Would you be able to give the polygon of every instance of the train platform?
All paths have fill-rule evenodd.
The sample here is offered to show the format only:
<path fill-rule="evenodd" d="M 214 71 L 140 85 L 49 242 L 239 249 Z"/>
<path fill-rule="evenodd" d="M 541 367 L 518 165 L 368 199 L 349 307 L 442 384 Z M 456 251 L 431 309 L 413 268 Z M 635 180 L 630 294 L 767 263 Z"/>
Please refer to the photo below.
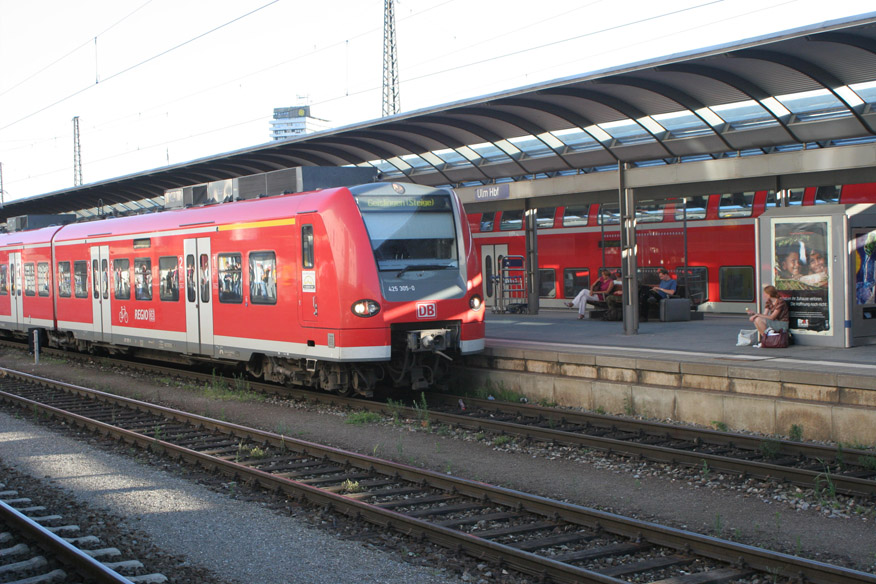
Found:
<path fill-rule="evenodd" d="M 809 370 L 816 372 L 852 373 L 876 376 L 876 346 L 870 345 L 842 348 L 793 345 L 785 349 L 769 349 L 736 346 L 739 330 L 754 328 L 745 315 L 705 314 L 703 320 L 676 322 L 651 321 L 640 323 L 637 335 L 624 335 L 623 323 L 588 319 L 578 320 L 576 310 L 541 309 L 538 315 L 498 314 L 488 313 L 486 317 L 486 347 L 491 348 L 510 348 L 558 351 L 562 353 L 583 353 L 693 362 L 735 362 L 781 369 Z"/>
<path fill-rule="evenodd" d="M 543 309 L 538 315 L 488 314 L 486 318 L 486 346 L 483 353 L 466 357 L 460 367 L 459 382 L 464 389 L 521 395 L 534 404 L 553 404 L 618 415 L 633 415 L 724 429 L 748 431 L 774 436 L 801 436 L 808 440 L 822 440 L 876 447 L 876 346 L 860 346 L 846 349 L 793 345 L 783 350 L 736 346 L 739 329 L 753 328 L 744 315 L 705 314 L 703 320 L 680 322 L 642 322 L 636 335 L 624 335 L 623 323 L 578 319 L 576 310 Z"/>

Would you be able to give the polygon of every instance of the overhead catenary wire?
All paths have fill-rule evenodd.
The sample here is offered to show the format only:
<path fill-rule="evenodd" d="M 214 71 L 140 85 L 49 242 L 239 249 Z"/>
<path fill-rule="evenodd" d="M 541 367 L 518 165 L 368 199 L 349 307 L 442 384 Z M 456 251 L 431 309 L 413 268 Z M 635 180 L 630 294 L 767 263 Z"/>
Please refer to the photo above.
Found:
<path fill-rule="evenodd" d="M 595 35 L 643 23 L 697 9 L 706 6 L 723 2 L 725 0 L 710 0 L 701 4 L 598 30 L 536 46 L 516 50 L 477 61 L 473 61 L 438 71 L 429 72 L 419 76 L 407 79 L 406 81 L 416 81 L 479 65 Z M 103 83 L 122 75 L 238 21 L 280 1 L 274 0 L 264 5 L 210 30 L 200 34 L 171 48 L 156 54 L 136 64 L 119 71 L 102 80 Z M 328 49 L 342 45 L 351 40 L 377 32 L 382 29 L 374 28 L 352 37 L 286 60 L 281 63 L 235 79 L 227 83 L 217 84 L 214 88 L 259 74 L 307 56 L 311 56 Z M 94 87 L 94 85 L 89 85 L 0 128 L 4 130 L 70 99 Z M 457 0 L 448 1 L 422 11 L 416 15 L 420 15 Z M 550 19 L 545 19 L 517 29 L 517 32 L 536 26 Z M 348 95 L 358 95 L 373 90 L 369 88 L 361 91 L 349 92 Z M 190 96 L 199 95 L 209 90 L 200 90 Z M 324 102 L 335 102 L 338 98 L 330 98 Z M 186 98 L 179 98 L 172 103 Z M 470 46 L 477 46 L 480 42 Z"/>
<path fill-rule="evenodd" d="M 404 81 L 418 81 L 458 71 L 467 67 L 472 67 L 557 45 L 578 39 L 603 33 L 616 31 L 669 16 L 698 9 L 707 6 L 720 3 L 722 0 L 713 0 L 673 11 L 584 33 L 534 46 L 521 48 L 498 55 L 491 56 L 480 60 L 426 73 L 416 77 L 407 79 Z M 168 139 L 158 143 L 146 146 L 142 146 L 123 152 L 118 152 L 111 156 L 99 159 L 103 161 L 122 157 L 124 155 L 160 147 L 164 148 L 168 144 L 177 143 L 234 128 L 263 121 L 266 116 L 261 115 L 254 117 L 249 117 L 245 120 L 232 123 L 210 129 L 206 131 Z M 376 33 L 379 29 L 375 28 L 322 48 L 299 55 L 272 66 L 263 68 L 258 71 L 239 77 L 234 80 L 218 84 L 213 87 L 219 87 L 261 74 L 296 60 L 315 54 L 332 46 L 343 45 L 353 38 L 357 38 L 369 34 Z M 344 89 L 343 94 L 316 101 L 313 105 L 318 105 L 336 102 L 346 97 L 359 96 L 368 93 L 379 91 L 380 86 L 374 86 L 357 89 Z M 108 80 L 128 72 L 145 63 L 155 59 L 175 49 L 190 43 L 222 27 L 218 27 L 156 55 L 137 64 L 115 73 L 106 79 Z M 687 30 L 693 30 L 713 25 L 715 22 L 706 22 Z M 447 2 L 431 7 L 427 11 L 451 3 L 457 0 L 448 0 Z M 166 105 L 178 102 L 188 98 L 183 96 L 170 101 Z M 202 89 L 189 95 L 188 97 L 199 95 L 210 89 Z M 754 12 L 775 7 L 775 5 L 765 8 L 760 8 Z M 745 14 L 733 16 L 740 19 Z M 41 175 L 30 175 L 30 178 Z M 120 120 L 131 116 L 123 116 Z M 244 15 L 234 20 L 240 20 Z M 247 14 L 255 13 L 258 9 Z M 262 7 L 269 6 L 272 2 Z M 233 21 L 221 26 L 226 26 Z M 484 42 L 480 40 L 477 44 Z"/>
<path fill-rule="evenodd" d="M 0 93 L 1 97 L 23 85 L 51 68 L 77 52 L 92 43 L 96 44 L 97 39 L 116 27 L 152 2 L 152 0 L 147 1 L 93 37 L 85 41 L 76 47 L 30 75 L 11 86 L 4 91 Z"/>
<path fill-rule="evenodd" d="M 98 83 L 84 87 L 56 101 L 1 127 L 0 130 L 4 130 L 9 128 L 55 106 L 97 86 L 101 83 L 105 83 L 144 65 L 192 43 L 228 26 L 256 13 L 280 1 L 281 0 L 271 0 L 271 1 L 255 9 L 189 39 L 172 47 L 108 76 Z"/>

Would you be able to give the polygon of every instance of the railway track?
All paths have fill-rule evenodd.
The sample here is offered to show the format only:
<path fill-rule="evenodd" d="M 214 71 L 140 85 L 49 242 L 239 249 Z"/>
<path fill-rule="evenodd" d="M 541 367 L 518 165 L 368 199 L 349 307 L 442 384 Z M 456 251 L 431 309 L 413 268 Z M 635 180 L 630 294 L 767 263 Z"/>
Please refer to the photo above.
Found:
<path fill-rule="evenodd" d="M 143 564 L 137 560 L 125 559 L 117 548 L 105 547 L 97 537 L 81 533 L 79 526 L 66 524 L 62 516 L 54 514 L 44 506 L 38 505 L 30 498 L 0 483 L 0 582 L 43 584 L 74 582 L 102 584 L 162 584 L 168 580 L 163 574 L 148 573 Z"/>
<path fill-rule="evenodd" d="M 429 398 L 431 418 L 471 429 L 518 436 L 530 440 L 576 445 L 661 462 L 708 468 L 712 470 L 789 482 L 804 487 L 825 488 L 828 484 L 833 492 L 876 499 L 876 451 L 828 446 L 631 419 L 614 416 L 470 398 L 463 399 L 464 409 L 460 406 L 458 397 L 432 394 Z"/>
<path fill-rule="evenodd" d="M 469 430 L 517 437 L 523 440 L 579 446 L 658 462 L 704 468 L 714 471 L 788 482 L 801 487 L 824 490 L 833 493 L 876 499 L 876 451 L 823 445 L 771 438 L 561 409 L 464 397 L 461 408 L 459 396 L 432 393 L 427 396 L 428 415 L 431 421 Z M 377 412 L 383 415 L 414 418 L 424 415 L 423 403 L 409 408 L 397 402 L 378 402 L 262 383 L 247 382 L 254 391 L 280 394 L 289 398 Z M 106 363 L 162 375 L 191 378 L 203 383 L 215 383 L 216 376 L 166 366 L 146 364 L 110 358 L 102 358 L 48 349 L 47 353 L 71 359 L 100 359 Z"/>
<path fill-rule="evenodd" d="M 550 582 L 590 582 L 594 583 L 651 582 L 686 584 L 770 582 L 849 583 L 876 583 L 875 575 L 859 572 L 559 502 L 347 452 L 312 443 L 12 371 L 0 369 L 0 399 L 26 409 L 29 413 L 40 412 L 143 447 L 161 450 L 172 457 L 230 474 L 240 480 L 288 495 L 295 500 L 372 522 Z"/>

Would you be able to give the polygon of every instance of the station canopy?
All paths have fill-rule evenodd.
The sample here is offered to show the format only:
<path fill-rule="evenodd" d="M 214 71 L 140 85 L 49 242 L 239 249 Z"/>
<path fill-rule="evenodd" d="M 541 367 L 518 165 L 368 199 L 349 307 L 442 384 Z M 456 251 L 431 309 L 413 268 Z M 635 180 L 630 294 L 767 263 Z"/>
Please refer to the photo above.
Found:
<path fill-rule="evenodd" d="M 474 186 L 617 169 L 619 161 L 641 167 L 876 142 L 876 12 L 864 17 L 835 21 L 771 36 L 547 82 L 294 138 L 16 201 L 0 209 L 0 220 L 20 214 L 76 212 L 85 217 L 110 209 L 125 213 L 161 207 L 164 190 L 300 166 L 375 166 L 384 179 L 436 186 Z"/>

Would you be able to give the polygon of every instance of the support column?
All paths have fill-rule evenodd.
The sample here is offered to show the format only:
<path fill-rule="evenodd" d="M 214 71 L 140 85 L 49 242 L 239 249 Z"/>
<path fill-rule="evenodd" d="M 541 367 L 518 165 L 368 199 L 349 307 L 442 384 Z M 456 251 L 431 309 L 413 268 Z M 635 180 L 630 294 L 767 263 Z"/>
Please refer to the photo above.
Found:
<path fill-rule="evenodd" d="M 538 268 L 538 240 L 537 209 L 530 208 L 530 201 L 526 200 L 524 208 L 525 248 L 525 266 L 527 277 L 527 313 L 533 315 L 538 315 L 539 309 L 540 274 Z"/>
<path fill-rule="evenodd" d="M 626 187 L 625 174 L 629 167 L 627 163 L 618 162 L 619 186 L 619 206 L 621 218 L 621 253 L 623 289 L 623 319 L 625 335 L 638 335 L 639 316 L 638 311 L 638 293 L 635 222 L 635 208 L 634 193 L 632 189 Z"/>

